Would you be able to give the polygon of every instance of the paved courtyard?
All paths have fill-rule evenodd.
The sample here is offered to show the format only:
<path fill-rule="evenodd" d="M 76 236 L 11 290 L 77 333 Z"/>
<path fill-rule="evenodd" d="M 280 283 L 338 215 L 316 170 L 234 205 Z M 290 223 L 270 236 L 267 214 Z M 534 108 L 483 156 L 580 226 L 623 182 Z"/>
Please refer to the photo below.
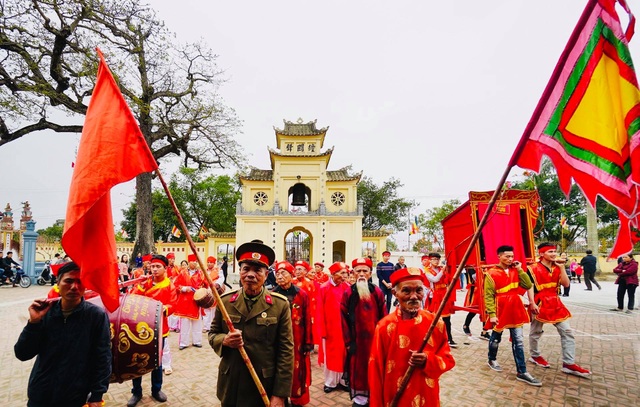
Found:
<path fill-rule="evenodd" d="M 552 365 L 551 369 L 543 369 L 529 364 L 529 371 L 544 383 L 540 388 L 532 387 L 515 380 L 515 367 L 507 338 L 502 344 L 497 359 L 505 370 L 501 373 L 492 372 L 486 365 L 487 341 L 477 341 L 464 344 L 465 339 L 461 327 L 466 313 L 458 313 L 453 316 L 454 338 L 461 347 L 452 350 L 457 366 L 441 378 L 441 401 L 444 406 L 640 406 L 640 310 L 630 315 L 607 311 L 615 305 L 616 286 L 611 282 L 604 282 L 602 291 L 586 292 L 583 285 L 572 284 L 571 297 L 563 298 L 573 315 L 571 323 L 576 332 L 577 346 L 576 362 L 593 371 L 593 379 L 583 379 L 562 373 L 559 336 L 552 326 L 548 326 L 541 342 L 543 354 Z M 44 296 L 49 288 L 34 286 L 27 289 L 2 286 L 0 290 L 0 323 L 3 328 L 0 332 L 0 406 L 25 406 L 28 377 L 34 360 L 20 363 L 13 355 L 13 346 L 27 319 L 27 308 L 32 299 Z M 220 406 L 215 394 L 219 358 L 209 346 L 177 350 L 177 335 L 172 333 L 170 337 L 174 374 L 165 377 L 164 390 L 169 400 L 163 406 Z M 348 396 L 345 392 L 335 392 L 327 395 L 322 392 L 322 371 L 317 364 L 317 355 L 312 355 L 313 371 L 311 406 L 351 406 Z M 112 384 L 105 398 L 107 406 L 125 406 L 130 394 L 130 383 Z M 160 405 L 150 397 L 150 377 L 143 379 L 144 398 L 139 405 L 144 407 Z M 480 324 L 476 318 L 471 326 L 474 333 L 479 334 Z M 464 292 L 457 292 L 458 298 L 462 298 Z"/>

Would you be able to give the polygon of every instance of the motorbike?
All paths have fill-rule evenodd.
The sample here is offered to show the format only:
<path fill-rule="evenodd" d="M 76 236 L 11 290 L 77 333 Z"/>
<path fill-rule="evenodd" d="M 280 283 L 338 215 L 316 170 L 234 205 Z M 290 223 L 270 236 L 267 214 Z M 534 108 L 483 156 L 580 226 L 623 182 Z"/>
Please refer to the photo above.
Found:
<path fill-rule="evenodd" d="M 23 288 L 27 288 L 31 286 L 32 282 L 30 277 L 28 277 L 20 266 L 15 266 L 15 272 L 13 276 L 8 278 L 8 283 L 0 282 L 0 286 L 1 285 L 7 284 L 18 285 Z"/>
<path fill-rule="evenodd" d="M 52 285 L 55 284 L 55 277 L 52 272 L 51 267 L 51 261 L 46 259 L 45 264 L 45 265 L 43 269 L 38 277 L 36 281 L 38 285 L 45 285 L 49 283 Z"/>

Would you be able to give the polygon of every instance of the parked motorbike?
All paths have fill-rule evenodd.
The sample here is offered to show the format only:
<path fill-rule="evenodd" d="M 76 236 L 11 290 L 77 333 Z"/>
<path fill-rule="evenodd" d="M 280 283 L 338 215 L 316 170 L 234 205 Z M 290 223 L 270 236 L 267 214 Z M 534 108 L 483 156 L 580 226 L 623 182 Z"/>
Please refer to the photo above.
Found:
<path fill-rule="evenodd" d="M 45 264 L 45 265 L 43 269 L 38 277 L 36 281 L 38 285 L 55 284 L 55 277 L 52 272 L 51 267 L 51 261 L 46 259 Z"/>

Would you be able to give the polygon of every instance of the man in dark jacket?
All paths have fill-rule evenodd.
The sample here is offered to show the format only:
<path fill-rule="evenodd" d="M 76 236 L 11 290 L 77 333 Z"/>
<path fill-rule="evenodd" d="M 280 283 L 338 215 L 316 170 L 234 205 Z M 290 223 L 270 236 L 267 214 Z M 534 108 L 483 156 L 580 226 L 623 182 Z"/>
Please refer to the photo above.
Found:
<path fill-rule="evenodd" d="M 597 258 L 592 255 L 592 250 L 588 249 L 590 250 L 586 250 L 586 256 L 581 259 L 580 264 L 583 268 L 584 272 L 584 278 L 587 289 L 585 290 L 592 291 L 592 282 L 600 291 L 601 287 L 595 279 L 596 268 L 597 264 Z"/>
<path fill-rule="evenodd" d="M 85 289 L 80 278 L 80 268 L 71 261 L 58 270 L 58 284 L 61 300 L 55 303 L 36 299 L 29 307 L 29 320 L 14 347 L 15 356 L 20 360 L 25 361 L 37 357 L 31 373 L 28 386 L 28 407 L 80 407 L 86 404 L 90 407 L 99 407 L 104 393 L 108 390 L 111 367 L 110 333 L 108 316 L 102 308 L 86 302 L 83 297 Z"/>

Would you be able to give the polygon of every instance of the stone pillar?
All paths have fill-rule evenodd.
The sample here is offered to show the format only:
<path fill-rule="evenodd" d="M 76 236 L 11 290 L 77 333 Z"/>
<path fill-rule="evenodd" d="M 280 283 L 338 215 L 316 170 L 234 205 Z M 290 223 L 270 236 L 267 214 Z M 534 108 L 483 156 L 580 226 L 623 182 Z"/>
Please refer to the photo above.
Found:
<path fill-rule="evenodd" d="M 26 224 L 26 230 L 23 234 L 23 240 L 24 244 L 23 253 L 23 268 L 27 276 L 31 277 L 33 281 L 36 276 L 35 264 L 36 252 L 36 242 L 38 234 L 35 230 L 35 226 L 36 222 L 32 220 L 29 220 L 25 222 Z"/>

